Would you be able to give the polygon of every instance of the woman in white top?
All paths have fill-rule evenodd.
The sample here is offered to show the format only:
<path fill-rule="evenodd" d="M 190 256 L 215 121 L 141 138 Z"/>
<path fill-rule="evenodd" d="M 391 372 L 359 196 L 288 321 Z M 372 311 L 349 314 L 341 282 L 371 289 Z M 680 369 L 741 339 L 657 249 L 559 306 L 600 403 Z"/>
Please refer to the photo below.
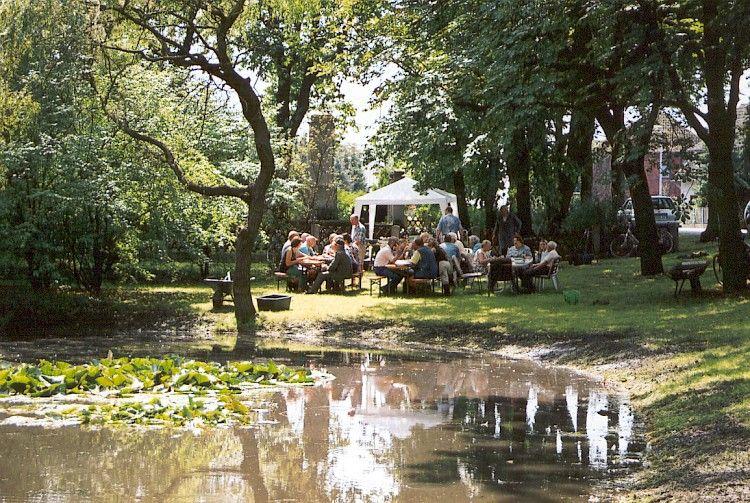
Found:
<path fill-rule="evenodd" d="M 557 244 L 553 241 L 549 241 L 547 244 L 547 251 L 539 263 L 532 265 L 521 273 L 523 286 L 526 290 L 531 292 L 535 291 L 533 280 L 533 276 L 542 276 L 550 273 L 551 270 L 561 257 L 556 250 Z"/>

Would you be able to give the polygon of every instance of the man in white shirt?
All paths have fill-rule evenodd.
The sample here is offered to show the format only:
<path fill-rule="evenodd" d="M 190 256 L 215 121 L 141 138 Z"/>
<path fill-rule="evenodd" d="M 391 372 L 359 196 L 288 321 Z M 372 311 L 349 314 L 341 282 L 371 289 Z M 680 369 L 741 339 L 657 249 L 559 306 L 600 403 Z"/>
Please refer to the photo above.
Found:
<path fill-rule="evenodd" d="M 374 259 L 373 267 L 374 271 L 378 276 L 382 276 L 388 278 L 388 282 L 386 286 L 383 290 L 385 294 L 395 293 L 398 285 L 404 277 L 386 266 L 393 263 L 404 254 L 398 248 L 398 239 L 392 236 L 388 241 L 387 245 L 380 248 Z"/>
<path fill-rule="evenodd" d="M 553 241 L 549 241 L 547 244 L 547 252 L 543 257 L 539 263 L 531 265 L 531 266 L 522 272 L 522 284 L 525 289 L 532 292 L 536 290 L 535 289 L 533 282 L 533 276 L 543 276 L 549 274 L 550 270 L 561 258 L 556 250 L 557 244 Z"/>

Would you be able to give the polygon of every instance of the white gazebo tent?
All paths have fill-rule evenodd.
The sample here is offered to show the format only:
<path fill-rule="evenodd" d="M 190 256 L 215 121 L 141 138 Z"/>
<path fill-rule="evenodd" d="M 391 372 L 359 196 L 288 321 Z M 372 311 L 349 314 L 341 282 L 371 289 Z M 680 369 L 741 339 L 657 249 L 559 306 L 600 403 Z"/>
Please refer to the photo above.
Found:
<path fill-rule="evenodd" d="M 458 216 L 457 199 L 455 195 L 439 189 L 430 189 L 421 194 L 416 188 L 416 181 L 406 177 L 360 197 L 356 198 L 354 213 L 361 217 L 362 206 L 369 205 L 369 238 L 373 239 L 374 233 L 376 210 L 376 206 L 397 206 L 438 204 L 443 212 L 450 205 L 453 209 L 455 215 Z"/>

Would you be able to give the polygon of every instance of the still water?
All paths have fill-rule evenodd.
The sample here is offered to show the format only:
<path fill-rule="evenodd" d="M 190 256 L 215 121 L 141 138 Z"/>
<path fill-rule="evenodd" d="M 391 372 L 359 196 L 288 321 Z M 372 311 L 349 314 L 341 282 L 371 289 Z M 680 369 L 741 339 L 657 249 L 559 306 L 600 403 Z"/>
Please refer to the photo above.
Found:
<path fill-rule="evenodd" d="M 150 501 L 255 502 L 278 501 L 332 502 L 387 501 L 421 502 L 586 500 L 594 481 L 611 476 L 612 471 L 636 465 L 643 446 L 634 429 L 634 416 L 626 396 L 610 393 L 597 382 L 564 369 L 543 367 L 531 362 L 489 357 L 402 353 L 258 347 L 242 355 L 211 353 L 212 359 L 267 359 L 325 369 L 337 378 L 317 387 L 279 389 L 260 393 L 252 404 L 264 422 L 251 428 L 220 428 L 189 431 L 176 429 L 94 428 L 77 426 L 49 428 L 0 425 L 0 501 Z M 39 345 L 28 345 L 35 351 L 0 347 L 0 358 L 23 360 L 38 357 Z M 87 358 L 92 347 L 84 344 L 57 357 Z"/>

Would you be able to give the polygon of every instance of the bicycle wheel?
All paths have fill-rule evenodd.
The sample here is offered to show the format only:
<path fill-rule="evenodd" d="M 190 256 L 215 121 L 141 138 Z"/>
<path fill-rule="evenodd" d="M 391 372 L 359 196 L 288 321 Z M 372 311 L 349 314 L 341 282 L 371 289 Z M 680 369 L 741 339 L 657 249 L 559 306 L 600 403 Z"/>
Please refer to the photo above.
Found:
<path fill-rule="evenodd" d="M 625 257 L 629 255 L 631 251 L 631 247 L 627 241 L 626 234 L 616 236 L 611 242 L 610 245 L 610 251 L 612 256 L 619 257 Z"/>
<path fill-rule="evenodd" d="M 723 286 L 723 280 L 721 264 L 720 259 L 720 255 L 718 254 L 713 257 L 713 265 L 712 263 L 714 273 L 718 284 Z"/>
<path fill-rule="evenodd" d="M 670 231 L 663 228 L 659 230 L 659 245 L 661 250 L 663 254 L 666 254 L 672 252 L 674 248 L 674 239 Z"/>

